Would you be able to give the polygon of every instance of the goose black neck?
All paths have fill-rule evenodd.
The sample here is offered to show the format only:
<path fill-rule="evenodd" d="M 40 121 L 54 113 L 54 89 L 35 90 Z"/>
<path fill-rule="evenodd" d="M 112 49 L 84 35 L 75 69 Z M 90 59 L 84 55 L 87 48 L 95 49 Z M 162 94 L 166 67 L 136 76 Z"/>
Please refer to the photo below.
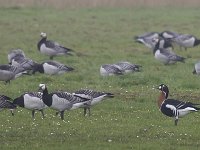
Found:
<path fill-rule="evenodd" d="M 46 42 L 47 38 L 48 37 L 44 37 L 38 42 L 37 47 L 39 51 L 41 46 L 41 45 Z"/>
<path fill-rule="evenodd" d="M 196 46 L 200 44 L 200 40 L 198 39 L 196 39 L 194 43 L 194 46 Z"/>
<path fill-rule="evenodd" d="M 43 89 L 43 92 L 42 99 L 45 104 L 50 107 L 52 104 L 52 99 L 51 94 L 49 94 L 47 89 L 46 87 L 44 91 Z"/>

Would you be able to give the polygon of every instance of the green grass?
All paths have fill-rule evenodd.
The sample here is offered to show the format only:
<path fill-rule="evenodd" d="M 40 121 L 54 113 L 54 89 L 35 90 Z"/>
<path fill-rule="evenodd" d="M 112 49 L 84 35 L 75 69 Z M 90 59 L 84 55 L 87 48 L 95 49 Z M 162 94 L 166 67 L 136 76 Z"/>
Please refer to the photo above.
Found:
<path fill-rule="evenodd" d="M 180 120 L 177 127 L 174 126 L 173 119 L 166 117 L 159 112 L 156 102 L 159 92 L 153 89 L 153 86 L 163 83 L 167 84 L 170 89 L 170 96 L 175 98 L 193 102 L 200 103 L 199 97 L 200 77 L 192 74 L 194 63 L 200 58 L 199 47 L 188 49 L 188 51 L 180 51 L 178 47 L 175 47 L 175 52 L 185 57 L 188 57 L 185 64 L 179 63 L 174 65 L 166 66 L 156 61 L 150 51 L 142 45 L 138 44 L 133 41 L 133 36 L 150 31 L 157 31 L 170 30 L 185 33 L 190 33 L 200 37 L 200 31 L 198 30 L 200 22 L 200 13 L 199 9 L 185 8 L 134 8 L 130 9 L 116 8 L 75 9 L 61 10 L 55 9 L 23 8 L 0 8 L 0 31 L 1 35 L 0 46 L 0 63 L 3 64 L 7 63 L 7 54 L 10 49 L 16 48 L 20 48 L 24 50 L 27 57 L 31 58 L 36 61 L 41 62 L 48 59 L 48 57 L 40 54 L 37 49 L 36 45 L 39 39 L 40 31 L 47 32 L 49 38 L 75 50 L 78 54 L 72 57 L 57 57 L 54 59 L 75 68 L 74 72 L 58 76 L 51 76 L 39 74 L 32 76 L 24 76 L 12 81 L 10 85 L 0 84 L 0 89 L 1 93 L 14 98 L 27 91 L 37 91 L 39 83 L 46 83 L 50 91 L 62 90 L 72 92 L 81 88 L 89 88 L 101 91 L 108 91 L 116 94 L 115 98 L 107 100 L 93 107 L 91 117 L 83 117 L 83 109 L 65 112 L 65 122 L 62 122 L 59 117 L 54 117 L 55 111 L 48 109 L 45 110 L 46 118 L 42 120 L 40 113 L 36 113 L 36 119 L 33 121 L 29 110 L 18 108 L 13 118 L 8 111 L 2 111 L 0 114 L 1 121 L 0 126 L 0 149 L 38 149 L 43 150 L 47 149 L 52 150 L 59 149 L 108 150 L 113 149 L 117 150 L 126 149 L 143 149 L 150 150 L 161 149 L 165 150 L 170 149 L 175 150 L 200 149 L 200 143 L 199 139 L 200 133 L 200 113 L 191 114 Z M 139 73 L 129 74 L 123 76 L 101 77 L 99 73 L 100 65 L 108 63 L 114 63 L 122 60 L 126 60 L 143 66 L 143 71 Z"/>

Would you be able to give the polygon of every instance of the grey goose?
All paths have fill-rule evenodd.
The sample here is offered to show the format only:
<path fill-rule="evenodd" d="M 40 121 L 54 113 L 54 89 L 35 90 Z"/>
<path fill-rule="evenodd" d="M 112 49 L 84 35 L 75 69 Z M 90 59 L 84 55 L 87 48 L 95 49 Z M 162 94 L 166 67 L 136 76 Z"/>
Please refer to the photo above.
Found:
<path fill-rule="evenodd" d="M 43 54 L 47 55 L 51 58 L 49 59 L 53 59 L 54 56 L 65 55 L 71 55 L 70 51 L 71 52 L 74 50 L 65 47 L 56 42 L 48 40 L 47 39 L 47 34 L 43 32 L 41 34 L 42 39 L 41 37 L 41 39 L 38 43 L 37 46 L 38 50 Z"/>
<path fill-rule="evenodd" d="M 84 115 L 85 117 L 87 113 L 87 109 L 90 117 L 91 114 L 90 109 L 90 107 L 97 104 L 103 100 L 103 99 L 108 98 L 113 98 L 114 96 L 114 94 L 105 92 L 101 92 L 88 89 L 83 89 L 76 91 L 72 94 L 75 96 L 83 98 L 88 98 L 88 99 L 92 98 L 92 100 L 86 105 L 81 106 L 84 108 Z"/>
<path fill-rule="evenodd" d="M 44 84 L 39 84 L 39 90 L 42 91 L 43 94 L 42 97 L 43 102 L 49 107 L 57 111 L 56 115 L 60 113 L 61 119 L 64 120 L 64 114 L 65 110 L 73 110 L 81 107 L 88 104 L 90 102 L 91 98 L 83 98 L 77 97 L 71 94 L 72 93 L 64 92 L 55 92 L 49 93 L 46 85 Z"/>
<path fill-rule="evenodd" d="M 32 117 L 34 120 L 35 116 L 35 111 L 37 110 L 41 112 L 43 118 L 44 118 L 44 114 L 43 109 L 47 108 L 47 107 L 42 100 L 42 93 L 40 92 L 27 92 L 18 97 L 13 100 L 13 104 L 14 104 L 20 107 L 25 108 L 29 110 L 32 110 Z"/>
<path fill-rule="evenodd" d="M 129 62 L 125 61 L 123 61 L 113 64 L 118 67 L 122 72 L 127 73 L 134 72 L 138 72 L 142 69 L 139 68 L 143 67 L 141 65 L 133 64 Z"/>
<path fill-rule="evenodd" d="M 24 58 L 25 56 L 25 52 L 24 54 L 23 50 L 19 49 L 15 49 L 11 50 L 8 54 L 8 61 L 10 65 L 12 63 L 12 59 L 16 58 L 14 57 L 19 57 Z"/>
<path fill-rule="evenodd" d="M 10 109 L 12 116 L 14 116 L 14 110 L 16 109 L 16 105 L 14 104 L 13 103 L 11 98 L 7 96 L 4 95 L 0 95 L 0 110 L 5 109 Z"/>
<path fill-rule="evenodd" d="M 112 64 L 105 64 L 101 66 L 100 69 L 100 75 L 102 76 L 106 76 L 119 75 L 123 75 L 123 71 L 119 69 L 116 65 Z"/>
<path fill-rule="evenodd" d="M 47 61 L 45 62 L 44 62 L 40 64 L 35 64 L 33 71 L 33 75 L 36 72 L 43 73 L 51 75 L 63 74 L 64 73 L 69 72 L 74 70 L 74 68 L 67 66 L 59 62 L 55 61 Z"/>
<path fill-rule="evenodd" d="M 166 39 L 172 39 L 177 37 L 178 35 L 179 37 L 179 34 L 175 32 L 169 31 L 164 31 L 160 33 L 160 36 Z"/>

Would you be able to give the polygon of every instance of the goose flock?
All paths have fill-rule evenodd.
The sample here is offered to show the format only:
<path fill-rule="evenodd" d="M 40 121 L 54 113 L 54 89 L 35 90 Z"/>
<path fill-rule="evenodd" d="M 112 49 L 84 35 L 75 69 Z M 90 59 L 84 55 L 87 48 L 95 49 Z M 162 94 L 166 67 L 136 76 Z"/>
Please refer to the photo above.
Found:
<path fill-rule="evenodd" d="M 45 117 L 44 109 L 50 108 L 56 111 L 55 115 L 60 115 L 61 119 L 64 120 L 64 112 L 80 108 L 84 108 L 84 116 L 91 115 L 90 108 L 107 98 L 113 98 L 115 94 L 108 92 L 104 92 L 87 89 L 80 89 L 71 93 L 67 91 L 58 91 L 50 92 L 46 84 L 40 83 L 37 91 L 29 92 L 24 93 L 13 99 L 4 95 L 0 95 L 0 109 L 9 109 L 14 117 L 14 111 L 18 106 L 32 111 L 32 118 L 35 118 L 35 111 L 40 111 L 43 118 Z M 43 54 L 48 56 L 50 60 L 39 63 L 29 58 L 27 58 L 23 50 L 19 49 L 11 50 L 8 54 L 8 64 L 4 64 L 0 65 L 0 81 L 7 83 L 23 75 L 33 75 L 38 72 L 50 75 L 57 75 L 72 71 L 75 69 L 52 59 L 55 57 L 62 55 L 72 55 L 76 52 L 69 48 L 67 48 L 54 41 L 47 40 L 47 34 L 43 32 L 40 34 L 41 38 L 37 45 L 38 50 Z M 193 35 L 176 33 L 171 31 L 164 31 L 162 32 L 149 32 L 135 37 L 135 41 L 144 45 L 153 53 L 155 59 L 165 65 L 176 64 L 174 63 L 180 62 L 184 63 L 186 58 L 178 55 L 174 51 L 174 44 L 179 45 L 181 50 L 183 47 L 186 51 L 189 48 L 194 47 L 200 44 L 200 40 Z M 179 117 L 185 116 L 186 114 L 200 110 L 197 106 L 200 105 L 173 99 L 168 99 L 169 90 L 166 84 L 161 84 L 155 88 L 161 91 L 158 101 L 158 105 L 160 110 L 164 115 L 175 118 L 175 125 L 177 125 Z M 100 66 L 100 75 L 105 77 L 106 76 L 125 75 L 124 74 L 139 72 L 141 71 L 142 65 L 136 64 L 126 61 L 119 61 L 119 62 L 108 64 L 104 64 Z M 193 74 L 200 74 L 200 62 L 197 62 L 194 66 Z"/>

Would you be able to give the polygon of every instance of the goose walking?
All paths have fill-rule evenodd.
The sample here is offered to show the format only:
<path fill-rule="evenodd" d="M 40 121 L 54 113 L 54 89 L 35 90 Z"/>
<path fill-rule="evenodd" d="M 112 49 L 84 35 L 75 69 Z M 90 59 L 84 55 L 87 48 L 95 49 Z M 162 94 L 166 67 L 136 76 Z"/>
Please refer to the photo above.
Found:
<path fill-rule="evenodd" d="M 122 61 L 120 62 L 119 62 L 115 64 L 113 65 L 115 65 L 122 71 L 126 73 L 135 72 L 139 72 L 141 67 L 143 66 L 134 64 L 131 63 L 126 61 Z"/>
<path fill-rule="evenodd" d="M 27 74 L 27 70 L 26 72 L 25 69 L 21 67 L 17 67 L 10 65 L 0 65 L 0 81 L 5 81 L 5 83 L 10 83 L 10 80 L 12 80 L 24 74 Z"/>
<path fill-rule="evenodd" d="M 85 106 L 83 105 L 88 105 L 89 101 L 90 103 L 91 98 L 80 98 L 73 95 L 67 92 L 58 92 L 48 93 L 48 90 L 46 85 L 44 84 L 39 84 L 39 90 L 41 90 L 43 92 L 42 99 L 45 104 L 49 107 L 53 109 L 58 111 L 57 114 L 60 113 L 61 119 L 64 120 L 64 111 L 67 110 L 71 110 L 79 108 Z"/>
<path fill-rule="evenodd" d="M 0 110 L 5 109 L 10 109 L 12 116 L 14 116 L 14 110 L 16 109 L 16 105 L 14 105 L 11 98 L 7 96 L 3 95 L 0 95 Z"/>
<path fill-rule="evenodd" d="M 35 111 L 37 110 L 41 112 L 43 118 L 45 117 L 44 114 L 43 109 L 47 108 L 47 107 L 42 100 L 42 93 L 40 92 L 29 92 L 25 93 L 18 97 L 13 100 L 13 104 L 17 105 L 17 106 L 31 110 L 32 110 L 32 117 L 34 120 L 35 116 Z"/>
<path fill-rule="evenodd" d="M 196 106 L 200 104 L 196 104 L 189 102 L 185 102 L 173 99 L 168 99 L 169 90 L 167 86 L 163 84 L 160 85 L 156 88 L 161 91 L 160 95 L 157 102 L 160 110 L 163 114 L 170 117 L 174 117 L 175 119 L 175 125 L 177 125 L 178 121 L 179 118 L 184 116 L 190 113 L 191 112 L 197 112 L 200 108 L 196 107 Z"/>
<path fill-rule="evenodd" d="M 119 75 L 123 75 L 123 71 L 119 69 L 116 65 L 112 64 L 104 64 L 106 65 L 102 65 L 100 68 L 100 73 L 102 76 L 106 76 Z"/>
<path fill-rule="evenodd" d="M 51 75 L 61 74 L 75 70 L 74 69 L 74 68 L 67 66 L 59 62 L 55 61 L 47 61 L 45 62 L 41 63 L 43 64 L 35 64 L 33 71 L 33 75 L 36 72 L 43 73 Z"/>
<path fill-rule="evenodd" d="M 79 97 L 84 98 L 88 98 L 88 99 L 92 98 L 92 99 L 88 105 L 84 105 L 82 106 L 84 109 L 84 115 L 85 117 L 87 113 L 87 109 L 90 117 L 91 113 L 90 110 L 91 106 L 98 104 L 100 102 L 105 98 L 113 98 L 114 96 L 115 95 L 111 93 L 101 92 L 96 91 L 87 89 L 82 89 L 80 90 L 79 90 L 73 93 L 73 95 Z"/>
<path fill-rule="evenodd" d="M 38 42 L 37 46 L 39 51 L 43 54 L 50 56 L 50 59 L 53 59 L 54 56 L 63 55 L 71 55 L 70 51 L 71 52 L 74 50 L 65 47 L 56 42 L 48 40 L 47 39 L 47 34 L 43 32 L 41 34 L 42 39 Z"/>

